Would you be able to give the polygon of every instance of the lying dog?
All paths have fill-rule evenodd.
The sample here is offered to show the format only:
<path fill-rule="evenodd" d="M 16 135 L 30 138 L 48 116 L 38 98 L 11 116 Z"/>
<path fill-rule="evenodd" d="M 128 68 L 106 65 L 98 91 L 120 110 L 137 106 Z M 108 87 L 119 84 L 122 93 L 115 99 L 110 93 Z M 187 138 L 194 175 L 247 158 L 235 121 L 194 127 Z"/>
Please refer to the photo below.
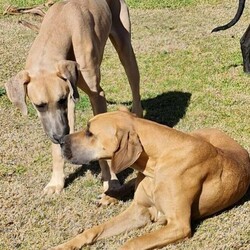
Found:
<path fill-rule="evenodd" d="M 243 60 L 243 68 L 244 72 L 249 73 L 250 73 L 250 24 L 247 29 L 243 35 L 240 40 L 241 49 Z M 212 30 L 212 32 L 217 32 L 219 31 L 228 29 L 237 23 L 242 15 L 245 7 L 245 1 L 247 0 L 239 0 L 238 8 L 236 13 L 233 19 L 228 23 L 224 25 L 220 26 L 217 27 Z"/>
<path fill-rule="evenodd" d="M 73 132 L 74 124 L 74 103 L 79 97 L 77 87 L 86 92 L 90 99 L 94 114 L 106 112 L 107 108 L 105 96 L 100 84 L 100 67 L 106 42 L 109 37 L 113 44 L 125 69 L 131 87 L 133 99 L 132 111 L 141 117 L 142 113 L 139 90 L 139 73 L 131 42 L 129 13 L 124 0 L 69 0 L 56 3 L 49 9 L 43 21 L 39 32 L 29 52 L 24 70 L 20 72 L 6 83 L 6 88 L 9 99 L 21 110 L 23 114 L 28 114 L 25 100 L 27 96 L 35 107 L 41 120 L 44 130 L 52 141 L 53 167 L 52 177 L 45 189 L 46 194 L 58 193 L 64 188 L 64 173 L 63 168 L 64 162 L 58 142 L 69 132 Z M 110 172 L 106 161 L 100 161 L 105 190 L 112 179 L 116 182 L 117 178 L 114 173 Z"/>
<path fill-rule="evenodd" d="M 127 111 L 118 111 L 98 115 L 91 119 L 84 131 L 65 136 L 61 143 L 63 154 L 66 159 L 75 164 L 84 164 L 94 160 L 105 159 L 111 159 L 113 172 L 117 173 L 130 166 L 139 171 L 137 179 L 137 186 L 133 202 L 127 210 L 105 223 L 87 230 L 67 242 L 52 249 L 59 250 L 80 249 L 83 245 L 90 244 L 101 239 L 143 226 L 152 221 L 159 221 L 163 226 L 157 230 L 127 242 L 121 249 L 151 249 L 158 248 L 191 236 L 191 219 L 199 219 L 211 215 L 228 207 L 240 200 L 248 189 L 250 182 L 250 161 L 248 152 L 241 147 L 238 143 L 222 132 L 216 129 L 201 129 L 188 134 L 144 119 L 138 118 Z"/>

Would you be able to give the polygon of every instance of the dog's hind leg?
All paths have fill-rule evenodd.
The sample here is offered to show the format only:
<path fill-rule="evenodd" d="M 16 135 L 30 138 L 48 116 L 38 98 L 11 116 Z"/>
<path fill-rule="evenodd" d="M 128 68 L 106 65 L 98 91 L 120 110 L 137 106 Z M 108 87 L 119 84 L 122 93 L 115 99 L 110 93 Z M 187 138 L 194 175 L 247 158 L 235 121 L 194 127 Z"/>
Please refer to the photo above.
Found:
<path fill-rule="evenodd" d="M 95 115 L 106 112 L 107 108 L 106 100 L 104 92 L 100 85 L 100 67 L 102 59 L 104 47 L 108 38 L 108 34 L 110 33 L 111 25 L 111 16 L 107 16 L 107 21 L 105 26 L 103 21 L 99 31 L 100 32 L 95 33 L 92 26 L 87 26 L 83 37 L 81 31 L 77 32 L 73 37 L 73 44 L 76 60 L 79 65 L 79 69 L 81 73 L 79 77 L 78 83 L 78 87 L 82 89 L 88 96 L 92 106 L 94 116 Z M 99 164 L 101 168 L 104 191 L 120 188 L 120 184 L 115 174 L 112 172 L 108 163 L 106 160 L 100 160 Z M 99 202 L 101 204 L 107 204 L 114 203 L 118 200 L 103 193 L 101 198 Z M 99 38 L 97 35 L 97 33 L 101 34 Z"/>
<path fill-rule="evenodd" d="M 131 249 L 135 250 L 138 249 L 142 250 L 151 249 L 157 249 L 165 246 L 171 243 L 191 237 L 191 227 L 187 224 L 189 224 L 189 221 L 180 220 L 180 221 L 175 220 L 173 221 L 169 221 L 167 225 L 155 231 L 149 233 L 128 241 L 119 249 L 122 250 L 126 250 Z"/>
<path fill-rule="evenodd" d="M 61 250 L 80 249 L 82 246 L 94 243 L 98 240 L 113 236 L 121 233 L 127 231 L 141 227 L 145 225 L 150 222 L 150 214 L 149 209 L 143 206 L 139 205 L 133 201 L 129 208 L 127 208 L 124 212 L 119 215 L 100 225 L 94 227 L 83 232 L 67 242 L 56 247 L 49 249 L 52 250 Z M 136 248 L 139 249 L 141 248 Z"/>
<path fill-rule="evenodd" d="M 81 75 L 82 79 L 80 79 L 78 86 L 88 95 L 91 103 L 94 115 L 101 113 L 107 112 L 107 106 L 104 92 L 100 85 L 100 71 L 98 63 L 92 62 L 93 58 L 89 57 L 88 63 L 83 62 L 83 65 L 89 65 L 89 66 L 81 69 Z M 106 205 L 117 202 L 117 199 L 104 194 L 108 190 L 120 188 L 120 184 L 118 180 L 116 175 L 112 172 L 108 163 L 106 160 L 99 160 L 99 164 L 101 169 L 103 185 L 104 191 L 98 204 Z M 93 56 L 94 51 L 91 55 Z"/>
<path fill-rule="evenodd" d="M 249 73 L 250 73 L 250 24 L 247 29 L 243 35 L 240 41 L 241 48 L 243 60 L 243 68 L 244 72 Z"/>
<path fill-rule="evenodd" d="M 174 201 L 170 200 L 164 210 L 168 212 L 163 212 L 162 221 L 165 225 L 155 231 L 146 234 L 131 240 L 125 243 L 120 250 L 135 249 L 145 250 L 146 249 L 157 249 L 165 246 L 171 243 L 191 237 L 191 227 L 190 223 L 191 213 L 191 207 L 189 203 L 186 199 L 181 197 L 177 197 Z M 166 198 L 166 194 L 163 192 L 164 196 L 165 197 L 161 196 L 161 200 L 164 200 Z"/>
<path fill-rule="evenodd" d="M 132 112 L 136 113 L 140 118 L 144 114 L 141 106 L 140 91 L 140 78 L 139 71 L 136 59 L 131 42 L 131 29 L 129 13 L 128 9 L 124 1 L 120 0 L 121 1 L 111 1 L 110 7 L 112 14 L 112 24 L 111 33 L 109 37 L 117 52 L 120 60 L 125 70 L 131 88 L 133 101 Z"/>
<path fill-rule="evenodd" d="M 81 17 L 83 19 L 83 23 L 80 25 L 76 24 L 73 22 L 76 26 L 72 35 L 72 43 L 76 61 L 79 65 L 78 69 L 79 69 L 81 73 L 78 80 L 77 86 L 83 90 L 88 96 L 90 100 L 92 107 L 94 115 L 106 112 L 107 108 L 106 100 L 104 92 L 100 85 L 101 77 L 100 71 L 100 67 L 102 60 L 104 48 L 108 38 L 110 32 L 111 26 L 111 16 L 108 9 L 108 5 L 106 14 L 104 9 L 102 15 L 100 18 L 101 13 L 96 13 L 96 15 L 90 11 L 88 12 L 84 12 Z"/>

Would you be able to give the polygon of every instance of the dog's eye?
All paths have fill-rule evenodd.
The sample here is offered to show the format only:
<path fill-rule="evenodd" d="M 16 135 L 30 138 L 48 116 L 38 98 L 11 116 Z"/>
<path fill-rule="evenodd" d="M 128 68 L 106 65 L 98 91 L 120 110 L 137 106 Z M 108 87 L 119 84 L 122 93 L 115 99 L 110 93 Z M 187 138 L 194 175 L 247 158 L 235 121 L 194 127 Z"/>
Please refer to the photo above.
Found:
<path fill-rule="evenodd" d="M 67 97 L 62 97 L 64 98 L 61 98 L 58 102 L 59 105 L 65 105 L 67 102 Z"/>
<path fill-rule="evenodd" d="M 47 103 L 42 103 L 40 104 L 35 104 L 35 106 L 38 110 L 38 111 L 42 112 L 46 110 L 47 108 Z"/>
<path fill-rule="evenodd" d="M 93 132 L 92 134 L 89 130 L 86 130 L 85 134 L 88 138 L 89 137 L 93 136 Z"/>

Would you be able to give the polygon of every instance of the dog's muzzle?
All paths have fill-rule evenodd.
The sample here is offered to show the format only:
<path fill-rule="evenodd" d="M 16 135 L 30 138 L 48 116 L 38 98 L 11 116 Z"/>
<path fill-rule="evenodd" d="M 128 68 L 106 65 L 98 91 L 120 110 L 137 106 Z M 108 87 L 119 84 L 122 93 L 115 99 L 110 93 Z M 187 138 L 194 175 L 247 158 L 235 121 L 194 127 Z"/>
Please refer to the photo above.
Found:
<path fill-rule="evenodd" d="M 58 143 L 60 144 L 63 156 L 64 156 L 64 158 L 70 161 L 72 158 L 72 153 L 70 143 L 70 136 L 68 135 L 65 136 L 59 139 Z"/>
<path fill-rule="evenodd" d="M 65 136 L 69 134 L 70 130 L 68 122 L 67 113 L 63 111 L 58 110 L 57 112 L 45 112 L 41 114 L 40 115 L 41 120 L 43 128 L 45 132 L 51 140 L 52 142 L 56 144 L 60 144 L 60 142 L 64 137 Z"/>

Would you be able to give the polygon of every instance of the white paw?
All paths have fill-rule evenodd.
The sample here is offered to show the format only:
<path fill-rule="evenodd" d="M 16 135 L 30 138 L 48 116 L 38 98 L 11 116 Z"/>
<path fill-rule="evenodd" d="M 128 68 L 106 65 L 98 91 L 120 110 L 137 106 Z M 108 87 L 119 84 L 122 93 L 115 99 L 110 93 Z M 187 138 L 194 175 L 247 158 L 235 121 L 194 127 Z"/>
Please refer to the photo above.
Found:
<path fill-rule="evenodd" d="M 51 180 L 46 186 L 44 189 L 44 193 L 45 195 L 60 194 L 62 191 L 64 187 L 64 178 L 62 182 L 62 179 L 61 181 L 57 181 L 57 182 Z"/>

